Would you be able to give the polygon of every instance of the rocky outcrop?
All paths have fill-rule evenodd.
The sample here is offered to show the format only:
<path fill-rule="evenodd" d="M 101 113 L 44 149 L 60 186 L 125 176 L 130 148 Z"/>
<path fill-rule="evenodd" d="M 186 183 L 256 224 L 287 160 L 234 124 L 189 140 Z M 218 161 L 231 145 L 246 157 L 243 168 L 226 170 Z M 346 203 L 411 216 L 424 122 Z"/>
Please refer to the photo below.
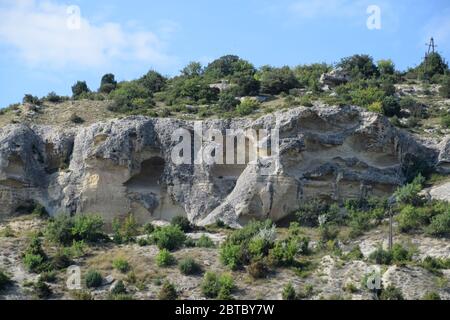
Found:
<path fill-rule="evenodd" d="M 328 73 L 323 73 L 319 81 L 321 84 L 329 86 L 336 86 L 344 84 L 350 81 L 352 79 L 351 78 L 347 72 L 346 72 L 341 68 L 336 68 L 334 69 Z"/>
<path fill-rule="evenodd" d="M 194 132 L 194 122 L 171 119 L 155 119 L 138 116 L 98 123 L 87 127 L 63 128 L 48 126 L 9 125 L 0 130 L 0 215 L 10 215 L 22 212 L 36 203 L 44 205 L 50 213 L 99 213 L 108 221 L 131 212 L 142 222 L 160 219 L 167 220 L 177 215 L 186 215 L 192 221 L 199 224 L 212 223 L 219 219 L 233 225 L 244 223 L 251 218 L 280 220 L 296 210 L 303 201 L 313 198 L 335 201 L 369 195 L 386 195 L 402 184 L 417 165 L 434 166 L 443 162 L 437 149 L 425 146 L 407 134 L 395 129 L 384 116 L 364 111 L 356 107 L 301 107 L 264 116 L 254 121 L 247 119 L 221 120 L 207 120 L 202 123 L 202 130 L 213 128 L 223 133 L 228 129 L 256 129 L 275 130 L 279 132 L 279 153 L 269 153 L 255 163 L 239 164 L 175 164 L 171 155 L 178 142 L 172 139 L 172 135 L 179 127 Z M 202 145 L 203 151 L 218 141 L 207 140 Z M 267 168 L 273 168 L 268 175 Z"/>

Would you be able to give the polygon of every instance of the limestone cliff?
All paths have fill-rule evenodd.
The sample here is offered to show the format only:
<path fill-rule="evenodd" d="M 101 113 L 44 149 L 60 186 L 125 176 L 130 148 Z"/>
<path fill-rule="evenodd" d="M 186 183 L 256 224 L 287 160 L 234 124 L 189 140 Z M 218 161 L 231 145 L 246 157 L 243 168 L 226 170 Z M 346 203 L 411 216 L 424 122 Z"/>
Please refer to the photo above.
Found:
<path fill-rule="evenodd" d="M 407 134 L 393 127 L 385 117 L 354 107 L 302 107 L 264 116 L 258 119 L 205 120 L 203 128 L 215 128 L 223 132 L 232 128 L 278 129 L 280 137 L 280 161 L 273 175 L 260 175 L 266 163 L 259 162 L 255 165 L 175 165 L 171 159 L 171 152 L 175 145 L 170 136 L 178 128 L 193 130 L 194 122 L 174 119 L 154 119 L 139 116 L 101 122 L 85 127 L 66 128 L 34 125 L 8 125 L 0 130 L 0 216 L 20 213 L 36 203 L 44 205 L 50 213 L 99 213 L 108 220 L 131 212 L 142 222 L 158 219 L 169 219 L 177 215 L 186 215 L 196 224 L 208 224 L 220 219 L 230 224 L 238 224 L 253 218 L 282 219 L 297 209 L 302 202 L 315 197 L 337 201 L 369 195 L 387 195 L 404 182 L 416 166 L 447 170 L 450 162 L 448 142 L 438 146 L 426 146 Z"/>

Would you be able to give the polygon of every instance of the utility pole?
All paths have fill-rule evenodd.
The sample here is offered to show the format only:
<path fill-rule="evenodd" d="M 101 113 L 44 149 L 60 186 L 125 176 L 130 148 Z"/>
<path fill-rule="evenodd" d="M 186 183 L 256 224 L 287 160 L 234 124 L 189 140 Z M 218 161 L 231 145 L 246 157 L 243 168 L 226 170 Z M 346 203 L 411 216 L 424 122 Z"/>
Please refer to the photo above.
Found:
<path fill-rule="evenodd" d="M 392 251 L 393 247 L 393 221 L 392 206 L 389 206 L 389 245 L 389 251 Z"/>
<path fill-rule="evenodd" d="M 389 233 L 388 246 L 390 251 L 392 251 L 393 247 L 393 208 L 396 203 L 396 198 L 395 196 L 391 196 L 388 200 L 389 216 Z"/>

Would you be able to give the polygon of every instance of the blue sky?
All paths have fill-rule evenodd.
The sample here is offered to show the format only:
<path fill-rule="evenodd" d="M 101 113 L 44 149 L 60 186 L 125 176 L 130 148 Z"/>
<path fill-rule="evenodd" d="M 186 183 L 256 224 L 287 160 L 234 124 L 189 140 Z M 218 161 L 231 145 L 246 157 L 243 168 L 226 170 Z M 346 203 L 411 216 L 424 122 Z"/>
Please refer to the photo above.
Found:
<path fill-rule="evenodd" d="M 69 95 L 71 85 L 78 80 L 86 80 L 91 89 L 97 89 L 102 75 L 111 71 L 120 80 L 134 79 L 152 69 L 167 75 L 174 75 L 190 61 L 199 61 L 205 64 L 217 57 L 232 53 L 249 60 L 258 67 L 267 64 L 278 66 L 322 62 L 333 63 L 345 56 L 357 53 L 368 53 L 376 59 L 391 58 L 400 70 L 418 64 L 426 51 L 425 44 L 430 36 L 434 36 L 441 52 L 446 59 L 450 59 L 450 2 L 446 0 L 355 0 L 231 0 L 223 1 L 201 0 L 130 0 L 126 1 L 110 0 L 89 1 L 85 0 L 49 1 L 29 0 L 0 0 L 0 107 L 20 101 L 25 93 L 42 96 L 53 90 L 60 94 Z M 366 10 L 370 4 L 380 7 L 381 29 L 369 30 L 366 24 L 369 15 Z M 80 20 L 74 15 L 73 6 L 80 8 Z"/>

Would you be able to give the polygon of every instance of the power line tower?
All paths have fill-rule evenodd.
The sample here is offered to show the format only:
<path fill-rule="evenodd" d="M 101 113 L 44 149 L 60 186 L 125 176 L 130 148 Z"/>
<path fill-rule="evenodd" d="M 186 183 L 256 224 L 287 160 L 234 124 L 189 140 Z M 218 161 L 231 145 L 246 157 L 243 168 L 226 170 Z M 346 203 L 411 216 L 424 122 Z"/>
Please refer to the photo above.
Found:
<path fill-rule="evenodd" d="M 430 43 L 426 44 L 428 47 L 427 57 L 430 53 L 435 53 L 436 50 L 435 49 L 439 46 L 435 45 L 434 38 L 432 37 L 431 36 Z"/>
<path fill-rule="evenodd" d="M 424 62 L 424 73 L 425 77 L 426 77 L 428 69 L 428 62 L 430 54 L 434 54 L 436 52 L 436 48 L 439 47 L 436 45 L 433 37 L 431 37 L 430 42 L 426 44 L 424 44 L 428 47 L 428 51 L 425 53 Z M 426 80 L 428 80 L 427 78 Z"/>

